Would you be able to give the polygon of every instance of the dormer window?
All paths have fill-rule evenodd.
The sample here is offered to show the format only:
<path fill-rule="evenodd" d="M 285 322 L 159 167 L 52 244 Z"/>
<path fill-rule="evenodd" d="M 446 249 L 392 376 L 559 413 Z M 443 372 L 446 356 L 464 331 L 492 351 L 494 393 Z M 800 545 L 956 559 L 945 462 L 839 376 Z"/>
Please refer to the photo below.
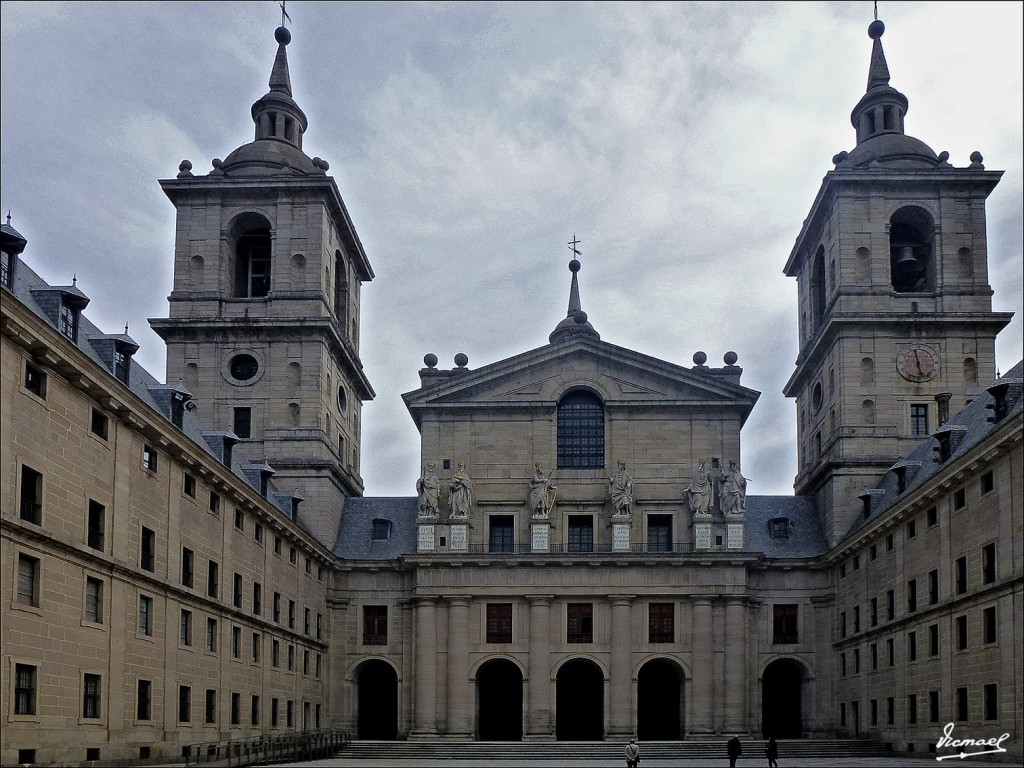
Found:
<path fill-rule="evenodd" d="M 13 281 L 15 262 L 15 255 L 4 250 L 0 252 L 0 284 L 10 289 L 13 287 Z"/>
<path fill-rule="evenodd" d="M 391 536 L 392 525 L 390 520 L 378 518 L 373 520 L 372 525 L 372 539 L 376 541 L 385 540 L 389 540 Z"/>
<path fill-rule="evenodd" d="M 790 523 L 788 517 L 776 517 L 768 520 L 769 530 L 770 539 L 789 539 Z"/>
<path fill-rule="evenodd" d="M 58 331 L 73 342 L 77 342 L 79 319 L 79 311 L 66 301 L 61 301 L 59 312 Z"/>
<path fill-rule="evenodd" d="M 125 384 L 129 384 L 130 367 L 131 357 L 124 348 L 116 348 L 114 354 L 114 367 L 113 372 L 116 378 Z"/>

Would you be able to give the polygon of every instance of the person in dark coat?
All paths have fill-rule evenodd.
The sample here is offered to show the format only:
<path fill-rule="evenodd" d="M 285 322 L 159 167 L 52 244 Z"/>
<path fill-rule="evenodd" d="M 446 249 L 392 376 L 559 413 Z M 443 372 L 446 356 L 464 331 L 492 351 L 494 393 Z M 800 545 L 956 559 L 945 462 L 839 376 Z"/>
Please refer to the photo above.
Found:
<path fill-rule="evenodd" d="M 742 749 L 739 737 L 737 734 L 727 742 L 727 750 L 730 762 L 730 768 L 736 768 L 736 764 L 738 757 L 742 755 Z"/>
<path fill-rule="evenodd" d="M 766 745 L 766 754 L 768 762 L 768 768 L 778 768 L 778 764 L 777 760 L 778 756 L 778 745 L 773 735 L 771 736 Z"/>
<path fill-rule="evenodd" d="M 640 750 L 634 739 L 631 739 L 625 748 L 625 756 L 627 768 L 638 768 L 640 757 Z"/>

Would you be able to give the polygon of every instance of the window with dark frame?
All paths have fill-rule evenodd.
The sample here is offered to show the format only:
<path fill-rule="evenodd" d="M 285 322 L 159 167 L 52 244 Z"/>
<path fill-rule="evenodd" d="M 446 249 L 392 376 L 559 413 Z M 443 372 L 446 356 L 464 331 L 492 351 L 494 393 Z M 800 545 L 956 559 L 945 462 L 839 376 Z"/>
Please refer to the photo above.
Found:
<path fill-rule="evenodd" d="M 649 552 L 671 552 L 673 548 L 672 515 L 652 514 L 648 516 L 647 539 L 647 548 Z"/>
<path fill-rule="evenodd" d="M 252 421 L 252 409 L 249 407 L 235 407 L 233 410 L 233 431 L 237 437 L 247 439 L 251 437 Z"/>
<path fill-rule="evenodd" d="M 216 722 L 216 709 L 217 691 L 214 689 L 206 689 L 205 694 L 204 722 L 208 724 L 212 724 Z"/>
<path fill-rule="evenodd" d="M 994 490 L 994 474 L 992 470 L 990 470 L 983 473 L 980 480 L 981 492 L 982 494 L 986 494 Z"/>
<path fill-rule="evenodd" d="M 97 674 L 85 673 L 83 677 L 83 696 L 82 717 L 85 719 L 99 719 L 101 716 L 101 677 Z"/>
<path fill-rule="evenodd" d="M 233 580 L 233 604 L 235 608 L 242 608 L 242 591 L 243 579 L 242 575 L 238 573 L 234 573 Z"/>
<path fill-rule="evenodd" d="M 917 635 L 916 631 L 910 631 L 907 636 L 907 653 L 908 661 L 912 662 L 917 660 Z"/>
<path fill-rule="evenodd" d="M 237 692 L 232 692 L 230 699 L 230 725 L 239 725 L 241 719 L 240 712 L 241 694 Z"/>
<path fill-rule="evenodd" d="M 958 510 L 963 509 L 966 505 L 966 491 L 963 487 L 954 491 L 953 498 L 953 506 L 954 510 Z"/>
<path fill-rule="evenodd" d="M 955 618 L 957 650 L 967 650 L 968 646 L 968 624 L 966 615 L 962 615 Z"/>
<path fill-rule="evenodd" d="M 938 521 L 938 512 L 937 507 L 932 507 L 928 508 L 926 515 L 926 521 L 929 528 L 937 525 Z"/>
<path fill-rule="evenodd" d="M 886 605 L 887 613 L 887 620 L 891 621 L 895 619 L 895 590 L 888 590 L 886 594 L 887 606 Z"/>
<path fill-rule="evenodd" d="M 514 516 L 508 515 L 489 515 L 488 520 L 488 551 L 492 553 L 513 553 L 515 541 L 514 530 Z"/>
<path fill-rule="evenodd" d="M 372 605 L 363 605 L 363 645 L 386 645 L 388 641 L 388 606 Z"/>
<path fill-rule="evenodd" d="M 178 721 L 183 723 L 190 722 L 191 718 L 191 687 L 180 685 L 178 695 Z"/>
<path fill-rule="evenodd" d="M 966 721 L 969 719 L 968 712 L 968 689 L 965 687 L 958 687 L 956 690 L 956 721 Z"/>
<path fill-rule="evenodd" d="M 188 473 L 185 473 L 183 480 L 183 491 L 184 495 L 194 499 L 196 496 L 196 492 L 197 485 L 195 477 Z"/>
<path fill-rule="evenodd" d="M 192 612 L 183 608 L 180 613 L 179 632 L 179 643 L 181 646 L 192 647 Z"/>
<path fill-rule="evenodd" d="M 939 627 L 936 623 L 928 626 L 929 642 L 929 654 L 931 657 L 935 657 L 939 656 L 940 647 L 939 646 Z"/>
<path fill-rule="evenodd" d="M 916 578 L 907 582 L 907 612 L 915 612 L 917 608 L 917 587 Z"/>
<path fill-rule="evenodd" d="M 41 564 L 38 558 L 19 552 L 18 559 L 18 576 L 16 600 L 18 604 L 36 607 L 40 604 L 39 594 L 40 568 Z"/>
<path fill-rule="evenodd" d="M 907 720 L 908 724 L 916 724 L 918 719 L 917 704 L 917 694 L 909 694 L 907 704 Z"/>
<path fill-rule="evenodd" d="M 983 644 L 995 643 L 997 640 L 997 635 L 996 606 L 990 606 L 983 609 Z"/>
<path fill-rule="evenodd" d="M 211 491 L 209 499 L 209 512 L 218 517 L 220 513 L 220 496 L 216 493 Z"/>
<path fill-rule="evenodd" d="M 113 362 L 113 372 L 115 377 L 124 384 L 128 385 L 130 381 L 130 374 L 131 356 L 125 349 L 117 348 L 114 353 Z"/>
<path fill-rule="evenodd" d="M 595 468 L 599 469 L 604 467 L 604 410 L 600 398 L 588 391 L 577 390 L 566 394 L 560 401 L 557 407 L 557 469 L 578 469 Z"/>
<path fill-rule="evenodd" d="M 20 504 L 19 509 L 20 519 L 36 525 L 41 525 L 42 511 L 42 474 L 23 464 L 21 470 Z"/>
<path fill-rule="evenodd" d="M 93 408 L 91 414 L 90 430 L 92 434 L 104 440 L 108 440 L 109 424 L 109 418 L 99 410 Z"/>
<path fill-rule="evenodd" d="M 254 582 L 253 587 L 252 609 L 253 615 L 260 615 L 262 612 L 262 585 L 258 582 Z"/>
<path fill-rule="evenodd" d="M 593 515 L 568 515 L 568 533 L 567 550 L 572 553 L 580 553 L 593 552 L 594 538 L 594 526 Z"/>
<path fill-rule="evenodd" d="M 928 426 L 928 404 L 911 404 L 911 435 L 915 437 L 922 437 L 930 434 Z"/>
<path fill-rule="evenodd" d="M 84 606 L 84 617 L 86 621 L 98 624 L 103 622 L 103 580 L 92 577 L 86 577 L 85 605 Z"/>
<path fill-rule="evenodd" d="M 929 722 L 934 723 L 939 723 L 939 690 L 933 690 L 929 692 Z"/>
<path fill-rule="evenodd" d="M 155 449 L 147 444 L 143 446 L 142 464 L 142 468 L 148 471 L 154 472 L 157 471 L 158 459 L 158 455 Z"/>
<path fill-rule="evenodd" d="M 929 604 L 933 605 L 939 602 L 939 574 L 938 569 L 933 569 L 928 573 L 929 589 Z"/>
<path fill-rule="evenodd" d="M 797 604 L 775 604 L 773 608 L 773 644 L 793 644 L 799 642 L 799 613 Z"/>
<path fill-rule="evenodd" d="M 217 619 L 213 618 L 207 618 L 206 649 L 208 652 L 215 653 L 217 650 L 217 644 L 218 630 Z"/>
<path fill-rule="evenodd" d="M 996 547 L 995 543 L 991 543 L 982 547 L 982 583 L 987 585 L 996 582 Z"/>
<path fill-rule="evenodd" d="M 138 626 L 138 634 L 145 636 L 151 636 L 153 633 L 153 598 L 143 595 L 139 597 Z"/>
<path fill-rule="evenodd" d="M 36 716 L 37 672 L 37 667 L 33 665 L 21 664 L 15 664 L 14 699 L 14 715 Z"/>
<path fill-rule="evenodd" d="M 983 688 L 983 702 L 984 712 L 983 716 L 986 721 L 998 719 L 998 685 L 994 683 L 990 684 L 985 684 Z"/>
<path fill-rule="evenodd" d="M 64 336 L 72 341 L 77 342 L 78 329 L 79 311 L 70 305 L 65 301 L 61 301 L 59 312 L 58 331 Z"/>
<path fill-rule="evenodd" d="M 91 548 L 99 551 L 103 551 L 105 542 L 105 507 L 97 502 L 90 499 L 88 504 L 87 525 L 87 545 Z"/>
<path fill-rule="evenodd" d="M 26 361 L 24 375 L 24 389 L 42 399 L 46 400 L 46 391 L 47 377 L 46 373 L 36 366 Z"/>
<path fill-rule="evenodd" d="M 567 643 L 593 643 L 593 605 L 589 603 L 568 603 L 567 608 L 567 629 L 566 633 Z"/>
<path fill-rule="evenodd" d="M 181 582 L 184 587 L 188 588 L 192 588 L 194 584 L 194 553 L 191 549 L 183 547 L 182 551 L 181 570 Z"/>
<path fill-rule="evenodd" d="M 219 566 L 216 561 L 210 560 L 208 567 L 208 577 L 207 592 L 208 596 L 216 599 L 219 598 Z"/>
<path fill-rule="evenodd" d="M 141 528 L 140 547 L 140 567 L 144 570 L 151 572 L 155 572 L 156 537 L 155 531 L 144 526 Z"/>
<path fill-rule="evenodd" d="M 955 560 L 955 587 L 957 595 L 966 593 L 968 588 L 968 572 L 967 557 L 963 556 Z"/>
<path fill-rule="evenodd" d="M 648 608 L 648 643 L 671 643 L 675 641 L 674 626 L 674 603 L 649 603 Z"/>
<path fill-rule="evenodd" d="M 149 721 L 152 717 L 152 681 L 148 680 L 140 679 L 137 682 L 136 707 L 136 719 L 140 721 Z"/>

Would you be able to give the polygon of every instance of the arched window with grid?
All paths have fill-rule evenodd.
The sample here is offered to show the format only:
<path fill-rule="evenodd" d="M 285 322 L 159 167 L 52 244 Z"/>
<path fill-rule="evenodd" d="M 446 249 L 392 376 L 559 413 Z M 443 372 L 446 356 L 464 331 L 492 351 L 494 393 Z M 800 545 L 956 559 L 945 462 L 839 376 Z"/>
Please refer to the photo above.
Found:
<path fill-rule="evenodd" d="M 557 467 L 562 469 L 604 468 L 604 414 L 602 401 L 592 392 L 578 390 L 566 394 L 558 404 L 557 429 Z"/>

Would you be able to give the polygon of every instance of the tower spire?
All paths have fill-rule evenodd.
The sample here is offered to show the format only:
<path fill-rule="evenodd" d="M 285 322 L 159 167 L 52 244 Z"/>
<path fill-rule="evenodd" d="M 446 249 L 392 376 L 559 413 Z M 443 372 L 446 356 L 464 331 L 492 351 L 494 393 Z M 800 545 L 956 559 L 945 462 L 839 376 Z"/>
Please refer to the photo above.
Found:
<path fill-rule="evenodd" d="M 578 273 L 581 268 L 581 264 L 577 257 L 581 255 L 581 251 L 576 247 L 581 243 L 574 233 L 573 240 L 567 244 L 573 254 L 573 258 L 569 263 L 568 267 L 572 275 L 570 288 L 568 308 L 566 316 L 556 327 L 549 337 L 549 342 L 554 343 L 566 340 L 575 336 L 587 336 L 598 339 L 601 337 L 589 322 L 587 313 L 582 310 L 579 290 Z"/>
<path fill-rule="evenodd" d="M 291 42 L 291 33 L 283 24 L 275 30 L 275 40 L 279 43 L 269 82 L 270 91 L 283 93 L 290 97 L 292 93 L 286 47 Z M 282 2 L 282 14 L 285 14 Z"/>

